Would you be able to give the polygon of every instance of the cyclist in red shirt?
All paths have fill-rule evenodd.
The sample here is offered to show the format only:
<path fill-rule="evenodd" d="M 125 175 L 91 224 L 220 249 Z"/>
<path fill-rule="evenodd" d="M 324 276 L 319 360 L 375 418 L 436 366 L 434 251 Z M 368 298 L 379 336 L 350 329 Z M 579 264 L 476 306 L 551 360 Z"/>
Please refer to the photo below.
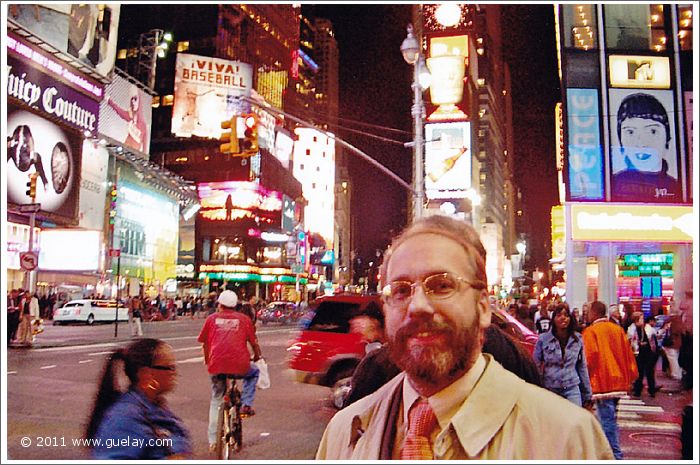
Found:
<path fill-rule="evenodd" d="M 210 448 L 215 448 L 218 411 L 222 403 L 226 385 L 226 375 L 233 375 L 243 379 L 242 404 L 241 413 L 245 416 L 253 416 L 255 412 L 252 406 L 254 400 L 259 371 L 256 365 L 251 362 L 248 342 L 252 347 L 254 355 L 253 360 L 257 361 L 262 355 L 257 340 L 253 324 L 249 317 L 235 310 L 239 300 L 236 293 L 230 290 L 224 290 L 217 299 L 218 311 L 210 315 L 205 322 L 197 341 L 203 344 L 204 359 L 211 377 L 212 389 L 209 414 L 208 437 Z"/>

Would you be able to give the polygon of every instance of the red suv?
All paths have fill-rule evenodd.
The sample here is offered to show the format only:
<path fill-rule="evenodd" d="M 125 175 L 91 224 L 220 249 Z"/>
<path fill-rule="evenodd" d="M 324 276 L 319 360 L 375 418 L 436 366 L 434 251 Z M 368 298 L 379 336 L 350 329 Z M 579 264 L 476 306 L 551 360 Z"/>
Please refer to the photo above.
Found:
<path fill-rule="evenodd" d="M 300 334 L 287 350 L 289 354 L 289 366 L 295 373 L 296 381 L 333 387 L 337 383 L 347 381 L 351 376 L 356 366 L 365 354 L 365 347 L 368 341 L 359 334 L 350 331 L 350 322 L 355 316 L 368 315 L 380 321 L 383 328 L 383 318 L 381 299 L 379 295 L 338 294 L 317 298 L 311 311 L 304 317 Z"/>

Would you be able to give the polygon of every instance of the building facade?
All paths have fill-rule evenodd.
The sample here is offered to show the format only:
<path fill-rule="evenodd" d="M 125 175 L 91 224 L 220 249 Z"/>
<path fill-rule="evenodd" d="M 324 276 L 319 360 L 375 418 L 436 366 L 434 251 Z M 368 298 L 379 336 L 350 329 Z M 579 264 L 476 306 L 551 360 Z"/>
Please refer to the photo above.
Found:
<path fill-rule="evenodd" d="M 555 250 L 555 260 L 564 263 L 566 272 L 566 298 L 574 308 L 597 298 L 609 305 L 629 304 L 629 308 L 651 314 L 671 309 L 673 296 L 685 291 L 683 275 L 694 272 L 693 245 L 697 235 L 697 217 L 693 212 L 692 116 L 693 112 L 692 37 L 694 9 L 691 5 L 652 4 L 616 5 L 567 4 L 555 7 L 562 97 L 560 124 L 563 128 L 558 167 L 563 185 L 561 206 L 552 222 L 564 225 L 563 246 Z"/>

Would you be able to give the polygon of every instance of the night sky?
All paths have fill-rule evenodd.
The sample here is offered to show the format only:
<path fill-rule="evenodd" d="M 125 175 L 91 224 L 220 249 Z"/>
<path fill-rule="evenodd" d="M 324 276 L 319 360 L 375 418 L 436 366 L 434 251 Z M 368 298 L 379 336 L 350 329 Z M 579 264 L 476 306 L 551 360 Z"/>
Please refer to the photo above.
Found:
<path fill-rule="evenodd" d="M 514 120 L 516 169 L 515 181 L 522 190 L 524 202 L 524 231 L 528 240 L 528 270 L 537 266 L 545 268 L 550 257 L 550 207 L 557 203 L 554 128 L 554 105 L 561 98 L 557 73 L 553 7 L 549 5 L 531 5 L 504 5 L 503 36 L 504 55 L 511 67 Z M 302 12 L 329 19 L 333 22 L 340 53 L 340 117 L 403 130 L 404 134 L 373 128 L 363 130 L 405 142 L 412 140 L 412 67 L 404 62 L 399 49 L 406 34 L 406 26 L 411 20 L 411 5 L 375 5 L 304 5 Z M 387 176 L 358 157 L 350 155 L 350 171 L 354 181 L 353 205 L 357 223 L 356 249 L 366 262 L 374 258 L 377 248 L 384 249 L 392 235 L 406 226 L 408 192 Z M 362 136 L 339 129 L 337 134 L 364 151 L 410 183 L 412 178 L 412 149 Z M 362 128 L 342 120 L 339 124 L 356 129 Z"/>

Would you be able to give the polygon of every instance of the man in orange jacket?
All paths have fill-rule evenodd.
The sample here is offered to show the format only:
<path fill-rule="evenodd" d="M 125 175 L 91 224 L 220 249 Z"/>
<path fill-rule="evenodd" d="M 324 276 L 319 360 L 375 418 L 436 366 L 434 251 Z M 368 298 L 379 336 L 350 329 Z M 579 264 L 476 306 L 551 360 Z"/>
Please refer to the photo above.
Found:
<path fill-rule="evenodd" d="M 628 393 L 632 382 L 637 378 L 638 374 L 635 358 L 625 331 L 618 325 L 608 320 L 607 316 L 606 305 L 598 300 L 591 303 L 588 315 L 589 326 L 582 333 L 587 364 L 597 415 L 615 456 L 619 460 L 623 459 L 623 454 L 619 444 L 619 431 L 617 423 L 617 407 L 620 397 Z"/>

